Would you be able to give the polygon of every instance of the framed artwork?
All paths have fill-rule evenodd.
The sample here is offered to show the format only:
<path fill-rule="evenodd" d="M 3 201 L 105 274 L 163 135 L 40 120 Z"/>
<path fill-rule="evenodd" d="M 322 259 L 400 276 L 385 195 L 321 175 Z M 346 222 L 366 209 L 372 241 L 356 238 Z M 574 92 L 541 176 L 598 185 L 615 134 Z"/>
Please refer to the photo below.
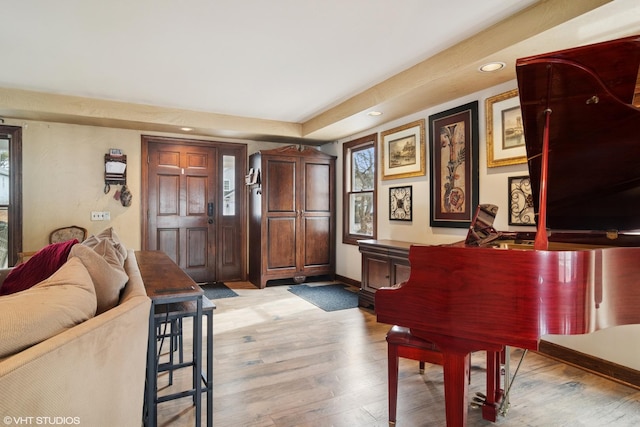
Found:
<path fill-rule="evenodd" d="M 522 117 L 517 89 L 509 91 L 486 99 L 486 128 L 487 162 L 488 168 L 526 163 L 526 150 Z"/>
<path fill-rule="evenodd" d="M 404 186 L 402 187 L 391 187 L 389 190 L 389 216 L 390 220 L 412 221 L 412 186 Z"/>
<path fill-rule="evenodd" d="M 429 117 L 429 125 L 431 186 L 430 199 L 431 204 L 430 225 L 434 227 L 451 227 L 464 228 L 469 227 L 479 201 L 478 140 L 478 100 L 434 115 Z"/>
<path fill-rule="evenodd" d="M 535 215 L 531 183 L 529 176 L 508 177 L 509 220 L 508 225 L 535 225 Z"/>
<path fill-rule="evenodd" d="M 425 123 L 425 119 L 422 119 L 396 128 L 381 132 L 381 148 L 382 180 L 421 176 L 425 175 L 426 171 Z"/>

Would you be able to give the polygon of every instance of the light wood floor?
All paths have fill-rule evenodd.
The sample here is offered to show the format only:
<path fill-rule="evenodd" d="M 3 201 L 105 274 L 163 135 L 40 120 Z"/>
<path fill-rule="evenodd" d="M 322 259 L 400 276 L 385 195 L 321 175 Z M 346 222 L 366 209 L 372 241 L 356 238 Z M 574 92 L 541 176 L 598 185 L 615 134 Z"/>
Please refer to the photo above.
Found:
<path fill-rule="evenodd" d="M 215 300 L 217 307 L 214 317 L 214 425 L 218 427 L 300 427 L 304 426 L 367 427 L 388 425 L 387 408 L 386 334 L 390 325 L 378 324 L 372 311 L 357 308 L 332 312 L 325 312 L 287 291 L 287 285 L 257 289 L 249 283 L 227 283 L 240 297 Z M 481 410 L 469 409 L 468 426 L 640 426 L 640 391 L 613 382 L 552 360 L 536 353 L 528 352 L 511 392 L 511 407 L 506 417 L 501 417 L 495 424 L 482 420 Z M 418 373 L 417 362 L 401 359 L 397 427 L 445 426 L 442 371 L 440 366 L 428 366 L 423 376 Z M 194 426 L 194 411 L 189 398 L 159 404 L 158 426 Z M 485 388 L 484 355 L 477 353 L 472 356 L 472 395 Z M 177 375 L 172 391 L 179 387 L 187 388 L 191 380 L 185 373 Z M 521 353 L 515 350 L 512 359 L 512 371 Z M 159 384 L 167 384 L 164 376 Z M 169 392 L 167 386 L 160 393 Z"/>

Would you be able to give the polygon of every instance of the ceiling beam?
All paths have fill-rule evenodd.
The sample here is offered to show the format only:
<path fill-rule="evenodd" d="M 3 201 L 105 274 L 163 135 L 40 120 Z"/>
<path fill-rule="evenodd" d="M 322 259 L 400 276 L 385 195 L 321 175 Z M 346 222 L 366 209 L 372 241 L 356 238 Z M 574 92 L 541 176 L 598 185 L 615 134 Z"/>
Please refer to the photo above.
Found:
<path fill-rule="evenodd" d="M 526 56 L 558 49 L 545 42 L 533 47 L 533 51 L 528 48 L 516 49 L 519 45 L 547 31 L 611 2 L 613 0 L 586 0 L 582 1 L 560 0 L 550 0 L 537 3 L 442 52 L 374 86 L 303 123 L 303 136 L 311 136 L 321 139 L 331 139 L 344 134 L 343 129 L 358 129 L 362 131 L 381 124 L 471 93 L 497 85 L 515 78 L 515 61 L 518 56 Z M 502 61 L 508 65 L 502 71 L 494 73 L 479 73 L 478 66 L 490 61 Z M 372 110 L 382 111 L 384 115 L 373 117 L 367 116 L 367 112 Z M 571 44 L 570 31 L 566 31 L 568 38 Z"/>

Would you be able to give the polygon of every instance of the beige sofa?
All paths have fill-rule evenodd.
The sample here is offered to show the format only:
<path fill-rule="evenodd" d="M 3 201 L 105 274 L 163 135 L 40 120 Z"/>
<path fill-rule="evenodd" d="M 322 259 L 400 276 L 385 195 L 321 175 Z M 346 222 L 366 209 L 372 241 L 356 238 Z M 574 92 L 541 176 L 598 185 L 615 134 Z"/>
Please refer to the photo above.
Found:
<path fill-rule="evenodd" d="M 128 279 L 117 305 L 102 313 L 26 349 L 0 360 L 0 415 L 3 425 L 75 425 L 99 427 L 126 426 L 140 426 L 142 422 L 150 299 L 146 294 L 134 252 L 128 249 L 124 266 Z"/>

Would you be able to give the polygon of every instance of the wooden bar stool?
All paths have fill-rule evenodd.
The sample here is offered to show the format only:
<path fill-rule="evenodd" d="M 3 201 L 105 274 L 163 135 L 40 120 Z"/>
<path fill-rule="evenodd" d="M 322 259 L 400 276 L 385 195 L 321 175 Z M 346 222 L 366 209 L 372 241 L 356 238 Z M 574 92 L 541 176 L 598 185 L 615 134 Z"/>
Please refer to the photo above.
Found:
<path fill-rule="evenodd" d="M 196 354 L 195 349 L 190 361 L 184 361 L 183 319 L 192 318 L 196 322 L 197 309 L 195 301 L 191 301 L 155 306 L 154 317 L 157 325 L 158 337 L 160 341 L 158 355 L 162 352 L 162 344 L 163 338 L 169 338 L 169 361 L 157 365 L 157 373 L 169 371 L 169 385 L 173 384 L 173 371 L 189 367 L 193 369 L 192 378 L 194 391 L 199 380 L 202 384 L 201 393 L 206 394 L 206 408 L 207 427 L 213 427 L 213 312 L 216 307 L 214 303 L 205 296 L 202 296 L 202 315 L 206 320 L 207 337 L 206 342 L 206 360 L 203 360 L 203 354 Z M 191 391 L 185 391 L 166 396 L 157 397 L 158 403 L 192 395 L 194 403 L 202 398 Z M 201 372 L 195 371 L 197 357 L 204 361 Z M 178 351 L 177 362 L 174 355 Z M 167 333 L 165 325 L 170 329 Z"/>

